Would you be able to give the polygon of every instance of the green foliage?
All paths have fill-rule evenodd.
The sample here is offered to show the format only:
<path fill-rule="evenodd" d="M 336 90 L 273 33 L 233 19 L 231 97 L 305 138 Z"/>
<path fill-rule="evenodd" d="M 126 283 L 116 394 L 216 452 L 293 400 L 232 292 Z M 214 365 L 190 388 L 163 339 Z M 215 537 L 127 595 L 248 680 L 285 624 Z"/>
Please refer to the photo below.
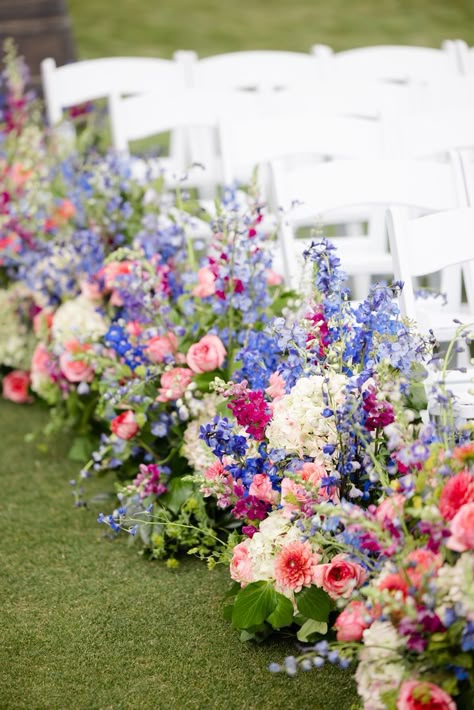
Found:
<path fill-rule="evenodd" d="M 297 607 L 300 613 L 306 617 L 315 621 L 322 622 L 327 622 L 330 612 L 333 607 L 333 603 L 330 597 L 322 588 L 313 586 L 303 588 L 300 592 L 295 595 Z"/>
<path fill-rule="evenodd" d="M 273 584 L 269 582 L 260 581 L 249 584 L 238 593 L 235 600 L 232 616 L 232 623 L 236 628 L 247 629 L 260 625 L 273 613 L 277 606 L 277 599 Z"/>

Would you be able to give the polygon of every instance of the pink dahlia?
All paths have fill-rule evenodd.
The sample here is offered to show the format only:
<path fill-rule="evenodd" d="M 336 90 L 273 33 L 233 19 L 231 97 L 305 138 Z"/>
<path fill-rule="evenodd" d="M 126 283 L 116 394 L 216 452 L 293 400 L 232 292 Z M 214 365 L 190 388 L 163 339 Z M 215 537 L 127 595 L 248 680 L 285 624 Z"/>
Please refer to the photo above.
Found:
<path fill-rule="evenodd" d="M 300 592 L 303 586 L 310 586 L 312 582 L 315 568 L 318 562 L 318 556 L 313 553 L 310 543 L 307 541 L 304 543 L 296 540 L 285 546 L 277 556 L 275 560 L 275 579 L 280 586 L 296 592 Z"/>

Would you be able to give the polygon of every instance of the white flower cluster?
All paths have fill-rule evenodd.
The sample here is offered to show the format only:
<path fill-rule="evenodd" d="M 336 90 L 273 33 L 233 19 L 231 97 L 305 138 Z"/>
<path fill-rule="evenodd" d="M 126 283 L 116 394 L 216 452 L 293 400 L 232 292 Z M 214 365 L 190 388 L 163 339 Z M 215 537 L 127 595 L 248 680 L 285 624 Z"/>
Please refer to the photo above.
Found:
<path fill-rule="evenodd" d="M 284 518 L 280 510 L 275 510 L 269 514 L 267 518 L 260 523 L 259 530 L 251 537 L 240 543 L 246 547 L 251 568 L 252 579 L 246 581 L 268 581 L 275 580 L 275 557 L 284 546 L 293 541 L 301 539 L 301 530 L 294 525 L 288 518 Z"/>
<path fill-rule="evenodd" d="M 108 326 L 104 317 L 97 309 L 97 304 L 91 300 L 81 295 L 74 299 L 66 302 L 60 306 L 54 315 L 52 327 L 52 335 L 54 343 L 58 345 L 64 345 L 67 341 L 76 339 L 80 340 L 97 341 L 107 332 Z"/>
<path fill-rule="evenodd" d="M 301 457 L 310 456 L 321 462 L 327 463 L 327 457 L 323 457 L 322 447 L 327 444 L 337 444 L 337 433 L 333 417 L 324 417 L 322 413 L 326 408 L 333 409 L 344 402 L 347 379 L 344 375 L 336 373 L 330 373 L 326 376 L 316 375 L 299 379 L 289 394 L 284 396 L 274 404 L 273 418 L 266 431 L 269 442 L 271 448 L 284 449 L 289 453 L 294 453 Z"/>
<path fill-rule="evenodd" d="M 30 294 L 17 285 L 7 289 L 0 290 L 0 364 L 16 369 L 29 370 L 31 363 L 31 359 L 35 344 L 35 338 L 33 333 L 29 328 L 26 322 L 23 322 L 20 316 L 19 309 L 23 301 L 27 308 Z"/>
<path fill-rule="evenodd" d="M 449 607 L 455 607 L 458 615 L 474 618 L 474 555 L 471 553 L 464 553 L 459 558 L 454 566 L 450 566 L 445 563 L 439 570 L 436 579 L 436 595 L 439 605 L 435 610 L 443 620 L 445 611 Z"/>
<path fill-rule="evenodd" d="M 403 642 L 396 630 L 390 622 L 375 621 L 363 634 L 364 647 L 360 655 L 360 661 L 355 675 L 358 691 L 364 702 L 364 710 L 385 710 L 387 706 L 383 701 L 381 695 L 392 688 L 397 688 L 402 681 L 404 673 L 403 655 Z"/>
<path fill-rule="evenodd" d="M 211 450 L 203 440 L 199 438 L 200 427 L 206 424 L 213 419 L 217 412 L 217 406 L 222 400 L 217 394 L 207 394 L 200 400 L 194 397 L 187 402 L 192 416 L 196 418 L 189 423 L 184 434 L 181 452 L 188 461 L 191 467 L 195 473 L 203 474 L 209 466 L 211 466 L 217 460 Z"/>

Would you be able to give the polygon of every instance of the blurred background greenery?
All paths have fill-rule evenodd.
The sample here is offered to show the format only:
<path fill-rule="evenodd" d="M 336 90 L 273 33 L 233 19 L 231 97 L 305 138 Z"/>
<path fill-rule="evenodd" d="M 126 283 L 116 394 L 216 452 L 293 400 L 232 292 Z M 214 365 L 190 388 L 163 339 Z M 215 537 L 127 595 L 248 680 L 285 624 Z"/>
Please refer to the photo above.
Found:
<path fill-rule="evenodd" d="M 84 58 L 105 56 L 132 55 L 171 57 L 176 49 L 192 49 L 203 55 L 250 49 L 270 49 L 306 51 L 315 43 L 329 44 L 337 50 L 376 44 L 409 44 L 439 47 L 443 39 L 460 38 L 474 46 L 474 0 L 68 0 L 79 57 Z"/>

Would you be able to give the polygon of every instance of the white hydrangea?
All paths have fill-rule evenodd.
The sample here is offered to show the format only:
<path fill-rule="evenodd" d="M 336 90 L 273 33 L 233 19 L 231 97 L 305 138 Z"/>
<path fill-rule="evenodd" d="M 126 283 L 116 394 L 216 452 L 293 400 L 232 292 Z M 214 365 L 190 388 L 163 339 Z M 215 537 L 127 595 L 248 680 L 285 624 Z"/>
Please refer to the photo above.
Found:
<path fill-rule="evenodd" d="M 273 418 L 266 431 L 269 442 L 271 448 L 282 448 L 301 457 L 305 455 L 322 460 L 322 447 L 326 444 L 337 444 L 337 433 L 333 417 L 326 418 L 321 415 L 325 407 L 334 408 L 344 402 L 347 379 L 343 374 L 331 373 L 326 377 L 318 375 L 299 379 L 289 394 L 284 396 L 274 404 Z M 329 397 L 329 401 L 327 405 L 324 398 L 326 393 Z"/>
<path fill-rule="evenodd" d="M 194 397 L 187 402 L 192 416 L 197 418 L 189 423 L 184 434 L 181 452 L 188 461 L 194 472 L 203 474 L 209 466 L 216 462 L 216 458 L 211 450 L 203 440 L 199 438 L 200 427 L 213 419 L 217 412 L 217 406 L 223 400 L 215 394 L 207 394 L 200 401 Z"/>
<path fill-rule="evenodd" d="M 31 359 L 35 344 L 35 338 L 26 320 L 21 320 L 21 307 L 28 309 L 31 298 L 31 294 L 20 286 L 16 285 L 8 289 L 0 289 L 0 364 L 17 369 L 28 370 L 31 365 Z"/>
<path fill-rule="evenodd" d="M 364 702 L 364 710 L 385 710 L 386 705 L 381 698 L 381 694 L 391 689 L 399 686 L 404 676 L 403 653 L 403 642 L 396 630 L 390 622 L 375 621 L 363 634 L 364 647 L 360 655 L 360 661 L 355 675 L 358 691 Z"/>
<path fill-rule="evenodd" d="M 438 601 L 438 605 L 436 610 L 440 617 L 444 619 L 444 613 L 446 609 L 455 605 L 459 608 L 462 608 L 463 612 L 466 616 L 474 616 L 474 555 L 471 553 L 464 553 L 459 558 L 454 566 L 450 566 L 445 564 L 439 569 L 436 580 L 436 597 Z"/>
<path fill-rule="evenodd" d="M 66 302 L 60 306 L 54 315 L 52 327 L 52 335 L 54 343 L 62 345 L 68 341 L 73 339 L 93 341 L 97 341 L 107 332 L 108 326 L 104 316 L 99 313 L 96 303 L 82 295 L 74 299 Z"/>

